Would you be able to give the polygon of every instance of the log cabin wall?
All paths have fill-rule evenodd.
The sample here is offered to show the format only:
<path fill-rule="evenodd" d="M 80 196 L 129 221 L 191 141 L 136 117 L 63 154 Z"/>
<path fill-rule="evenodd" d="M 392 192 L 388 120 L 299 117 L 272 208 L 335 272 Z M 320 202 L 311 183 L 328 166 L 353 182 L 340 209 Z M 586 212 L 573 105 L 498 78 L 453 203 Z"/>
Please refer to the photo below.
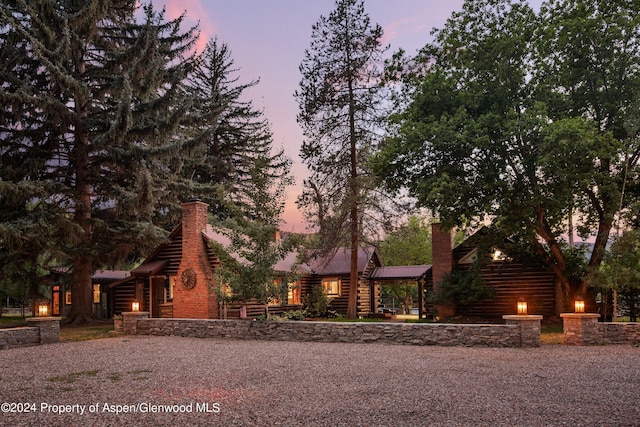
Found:
<path fill-rule="evenodd" d="M 549 316 L 555 313 L 555 296 L 554 273 L 545 269 L 508 262 L 494 262 L 481 271 L 484 282 L 494 289 L 494 297 L 490 300 L 475 303 L 464 306 L 458 305 L 456 311 L 458 315 L 498 317 L 507 314 L 516 314 L 517 301 L 522 297 L 528 302 L 528 314 L 539 314 Z"/>

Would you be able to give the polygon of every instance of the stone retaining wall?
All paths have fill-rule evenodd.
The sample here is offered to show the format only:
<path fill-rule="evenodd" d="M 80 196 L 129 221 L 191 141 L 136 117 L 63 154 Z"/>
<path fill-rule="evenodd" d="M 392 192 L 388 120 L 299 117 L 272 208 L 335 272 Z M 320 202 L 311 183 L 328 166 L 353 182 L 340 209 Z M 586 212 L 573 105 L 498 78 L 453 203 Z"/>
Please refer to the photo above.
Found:
<path fill-rule="evenodd" d="M 640 345 L 640 323 L 610 322 L 602 323 L 597 321 L 601 315 L 593 313 L 564 313 L 560 315 L 563 319 L 564 343 L 570 345 L 598 345 L 615 344 Z"/>
<path fill-rule="evenodd" d="M 0 350 L 17 347 L 30 346 L 38 345 L 40 341 L 39 329 L 35 327 L 15 327 L 17 328 L 4 329 L 0 329 Z"/>
<path fill-rule="evenodd" d="M 28 318 L 27 322 L 29 326 L 3 329 L 0 329 L 0 350 L 17 347 L 30 346 L 55 342 L 58 342 L 60 338 L 60 328 L 59 326 L 60 318 L 47 317 L 45 318 Z"/>
<path fill-rule="evenodd" d="M 136 318 L 138 335 L 165 335 L 206 338 L 230 338 L 234 339 L 331 342 L 366 343 L 371 342 L 393 344 L 455 346 L 506 347 L 535 347 L 540 345 L 539 334 L 532 338 L 530 332 L 523 338 L 521 325 L 512 324 L 507 325 L 451 324 L 369 323 L 290 321 L 231 320 Z"/>
<path fill-rule="evenodd" d="M 617 322 L 615 323 L 597 323 L 597 331 L 601 341 L 600 344 L 623 344 L 640 345 L 640 323 L 633 323 Z"/>

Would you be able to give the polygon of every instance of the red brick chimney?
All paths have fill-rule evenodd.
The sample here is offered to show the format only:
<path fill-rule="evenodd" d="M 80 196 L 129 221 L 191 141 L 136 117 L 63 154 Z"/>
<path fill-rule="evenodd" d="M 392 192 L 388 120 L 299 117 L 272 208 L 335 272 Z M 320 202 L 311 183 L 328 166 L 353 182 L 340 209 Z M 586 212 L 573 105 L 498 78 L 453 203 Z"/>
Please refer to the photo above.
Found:
<path fill-rule="evenodd" d="M 207 252 L 208 248 L 202 234 L 206 229 L 208 221 L 208 204 L 198 201 L 190 201 L 182 204 L 182 255 L 177 274 L 173 297 L 173 317 L 178 318 L 218 318 L 218 310 L 217 297 L 213 291 L 214 279 L 213 269 L 209 261 Z"/>
<path fill-rule="evenodd" d="M 452 272 L 453 264 L 453 248 L 452 235 L 451 231 L 443 231 L 439 222 L 432 224 L 432 270 L 434 289 L 436 289 L 438 285 L 448 273 Z M 436 305 L 437 315 L 441 318 L 451 317 L 455 315 L 455 306 Z"/>

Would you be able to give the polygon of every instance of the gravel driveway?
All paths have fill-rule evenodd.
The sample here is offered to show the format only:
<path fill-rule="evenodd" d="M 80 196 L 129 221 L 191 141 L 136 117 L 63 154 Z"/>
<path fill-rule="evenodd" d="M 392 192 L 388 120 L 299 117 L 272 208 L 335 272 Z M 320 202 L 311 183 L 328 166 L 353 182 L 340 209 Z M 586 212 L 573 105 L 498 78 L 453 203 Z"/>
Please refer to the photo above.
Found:
<path fill-rule="evenodd" d="M 507 349 L 397 346 L 393 345 L 248 341 L 171 337 L 129 336 L 106 339 L 5 350 L 0 353 L 0 400 L 3 404 L 0 425 L 35 426 L 89 425 L 120 426 L 141 425 L 338 426 L 640 426 L 640 348 L 628 346 L 579 347 L 549 346 L 533 349 Z"/>

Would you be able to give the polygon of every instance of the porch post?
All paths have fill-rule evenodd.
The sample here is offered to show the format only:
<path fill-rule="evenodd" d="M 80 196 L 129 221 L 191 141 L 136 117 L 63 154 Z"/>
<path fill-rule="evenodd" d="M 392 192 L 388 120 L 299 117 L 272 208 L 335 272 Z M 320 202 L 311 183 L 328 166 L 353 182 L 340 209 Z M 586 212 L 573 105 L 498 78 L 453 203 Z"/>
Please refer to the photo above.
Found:
<path fill-rule="evenodd" d="M 417 282 L 418 284 L 418 318 L 421 319 L 423 318 L 424 306 L 423 296 L 424 292 L 424 280 L 420 279 L 419 278 Z"/>

